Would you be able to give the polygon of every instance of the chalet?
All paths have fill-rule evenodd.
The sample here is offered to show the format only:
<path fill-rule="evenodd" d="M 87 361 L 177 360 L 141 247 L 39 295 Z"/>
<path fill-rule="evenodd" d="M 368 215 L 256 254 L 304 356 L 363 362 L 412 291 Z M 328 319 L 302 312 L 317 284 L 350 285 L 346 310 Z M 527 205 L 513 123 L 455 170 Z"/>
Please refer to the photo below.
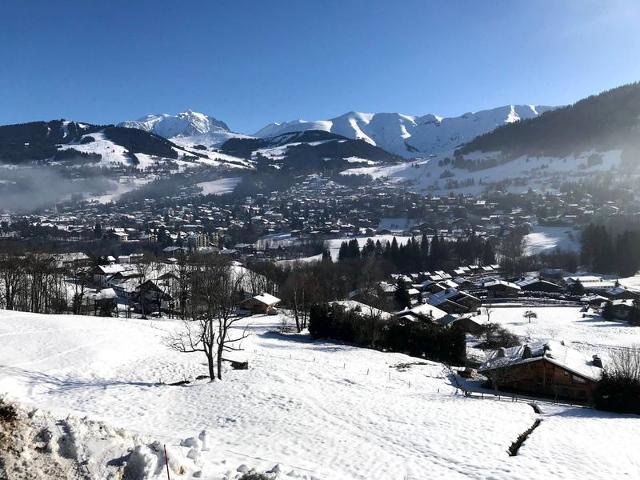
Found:
<path fill-rule="evenodd" d="M 54 255 L 54 259 L 58 268 L 78 268 L 90 266 L 91 260 L 89 256 L 81 252 L 75 252 L 73 253 L 66 253 L 58 254 Z"/>
<path fill-rule="evenodd" d="M 629 299 L 620 299 L 611 301 L 611 306 L 613 317 L 618 320 L 628 320 L 634 307 L 633 300 Z"/>
<path fill-rule="evenodd" d="M 521 290 L 520 286 L 514 283 L 503 280 L 491 280 L 483 284 L 483 288 L 487 290 L 489 296 L 496 298 L 508 298 L 517 297 Z"/>
<path fill-rule="evenodd" d="M 242 303 L 243 308 L 249 310 L 254 314 L 271 314 L 276 312 L 276 306 L 281 300 L 274 296 L 267 293 L 262 293 L 262 294 L 254 296 L 246 300 Z"/>
<path fill-rule="evenodd" d="M 111 288 L 105 288 L 96 293 L 94 297 L 94 314 L 97 310 L 110 312 L 117 307 L 116 306 L 117 296 L 115 291 Z"/>
<path fill-rule="evenodd" d="M 591 293 L 583 296 L 580 298 L 580 302 L 590 307 L 599 307 L 606 302 L 607 298 L 602 296 Z"/>
<path fill-rule="evenodd" d="M 100 265 L 95 267 L 91 273 L 92 273 L 94 281 L 101 286 L 106 286 L 109 279 L 116 274 L 128 270 L 126 266 L 119 264 L 109 264 L 107 265 Z"/>
<path fill-rule="evenodd" d="M 129 235 L 125 232 L 123 228 L 116 228 L 104 234 L 104 238 L 108 240 L 114 240 L 120 242 L 128 242 L 129 238 Z"/>
<path fill-rule="evenodd" d="M 523 392 L 523 393 L 569 399 L 587 403 L 592 400 L 594 390 L 602 374 L 602 362 L 596 354 L 591 358 L 556 341 L 534 343 L 510 348 L 502 348 L 492 352 L 489 359 L 477 370 L 490 380 L 494 388 Z"/>
<path fill-rule="evenodd" d="M 608 289 L 603 292 L 603 295 L 612 300 L 621 300 L 634 299 L 638 298 L 638 294 L 625 288 L 621 286 L 615 286 Z"/>
<path fill-rule="evenodd" d="M 562 292 L 562 288 L 558 285 L 552 282 L 538 278 L 533 277 L 525 278 L 514 283 L 520 287 L 522 291 L 533 292 L 558 293 Z"/>
<path fill-rule="evenodd" d="M 448 313 L 432 305 L 428 304 L 421 304 L 403 311 L 396 315 L 407 313 L 415 317 L 416 319 L 426 321 L 430 321 L 432 322 L 441 318 L 449 315 Z"/>
<path fill-rule="evenodd" d="M 388 312 L 381 310 L 358 301 L 350 300 L 345 300 L 343 301 L 337 301 L 331 302 L 331 305 L 338 305 L 342 307 L 347 311 L 351 311 L 356 312 L 363 317 L 377 317 L 383 320 L 389 320 L 394 316 Z"/>
<path fill-rule="evenodd" d="M 450 288 L 431 295 L 428 299 L 428 303 L 433 306 L 435 306 L 448 313 L 467 313 L 475 311 L 480 307 L 481 301 L 476 297 L 466 292 L 464 292 Z"/>
<path fill-rule="evenodd" d="M 436 320 L 435 323 L 443 327 L 455 327 L 461 329 L 464 333 L 469 333 L 473 335 L 477 335 L 483 332 L 484 326 L 475 320 L 470 314 L 462 315 L 451 315 L 449 314 Z"/>
<path fill-rule="evenodd" d="M 171 309 L 172 296 L 167 293 L 153 280 L 148 280 L 136 288 L 138 300 L 144 312 L 159 311 L 167 311 Z"/>

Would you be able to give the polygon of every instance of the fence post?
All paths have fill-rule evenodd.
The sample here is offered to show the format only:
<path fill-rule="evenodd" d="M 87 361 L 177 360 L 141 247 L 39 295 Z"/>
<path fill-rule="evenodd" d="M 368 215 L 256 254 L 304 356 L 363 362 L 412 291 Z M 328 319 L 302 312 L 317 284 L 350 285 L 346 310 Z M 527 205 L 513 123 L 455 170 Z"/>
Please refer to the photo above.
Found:
<path fill-rule="evenodd" d="M 168 463 L 168 457 L 166 448 L 166 444 L 163 444 L 165 457 L 165 463 L 167 475 L 168 480 L 170 480 L 170 475 Z"/>

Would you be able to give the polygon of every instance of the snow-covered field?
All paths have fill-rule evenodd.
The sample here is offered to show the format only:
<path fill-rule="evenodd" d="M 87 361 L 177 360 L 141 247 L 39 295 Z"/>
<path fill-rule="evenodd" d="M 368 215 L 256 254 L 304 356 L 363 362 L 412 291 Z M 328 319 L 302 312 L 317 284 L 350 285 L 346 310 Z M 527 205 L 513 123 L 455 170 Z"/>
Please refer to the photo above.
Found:
<path fill-rule="evenodd" d="M 282 323 L 279 316 L 247 318 L 246 324 L 253 335 L 244 342 L 242 356 L 250 361 L 249 371 L 226 371 L 223 382 L 197 382 L 184 387 L 161 385 L 206 373 L 200 357 L 168 351 L 163 340 L 175 322 L 29 314 L 0 311 L 0 391 L 27 405 L 39 406 L 63 418 L 67 415 L 85 416 L 167 444 L 171 455 L 186 455 L 188 447 L 178 447 L 180 440 L 206 430 L 209 449 L 199 449 L 181 477 L 187 479 L 196 466 L 206 480 L 232 477 L 241 464 L 264 471 L 279 464 L 279 478 L 396 480 L 436 478 L 515 479 L 548 478 L 638 478 L 640 459 L 634 449 L 640 427 L 640 417 L 622 417 L 574 407 L 543 405 L 542 423 L 514 458 L 508 455 L 507 448 L 537 417 L 528 404 L 468 398 L 457 394 L 441 364 L 429 362 L 398 369 L 397 365 L 419 361 L 415 358 L 326 342 L 313 342 L 305 335 L 271 333 Z M 165 478 L 163 470 L 140 478 Z"/>
<path fill-rule="evenodd" d="M 609 354 L 612 348 L 640 345 L 640 328 L 631 326 L 627 322 L 609 321 L 603 320 L 600 316 L 593 313 L 582 313 L 579 307 L 540 307 L 494 306 L 491 310 L 490 319 L 491 323 L 498 323 L 519 336 L 524 340 L 545 340 L 552 339 L 558 341 L 563 341 L 568 345 L 587 354 L 599 354 L 605 357 Z M 475 317 L 480 323 L 487 323 L 487 318 L 484 306 L 479 316 Z M 535 312 L 538 316 L 530 321 L 524 317 L 524 313 L 529 310 Z"/>
<path fill-rule="evenodd" d="M 553 250 L 558 249 L 565 251 L 579 251 L 580 247 L 579 238 L 579 232 L 569 227 L 553 227 L 537 225 L 533 227 L 531 232 L 525 236 L 525 255 L 532 255 L 542 253 L 547 253 Z"/>

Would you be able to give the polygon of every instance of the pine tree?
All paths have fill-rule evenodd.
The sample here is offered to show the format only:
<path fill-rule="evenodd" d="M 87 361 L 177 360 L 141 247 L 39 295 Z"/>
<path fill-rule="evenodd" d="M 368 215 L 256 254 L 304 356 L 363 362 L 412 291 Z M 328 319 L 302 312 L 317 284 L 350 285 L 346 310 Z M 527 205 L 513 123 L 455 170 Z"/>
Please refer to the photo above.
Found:
<path fill-rule="evenodd" d="M 348 244 L 346 241 L 342 241 L 340 247 L 338 257 L 338 261 L 343 261 L 349 258 L 349 249 Z"/>

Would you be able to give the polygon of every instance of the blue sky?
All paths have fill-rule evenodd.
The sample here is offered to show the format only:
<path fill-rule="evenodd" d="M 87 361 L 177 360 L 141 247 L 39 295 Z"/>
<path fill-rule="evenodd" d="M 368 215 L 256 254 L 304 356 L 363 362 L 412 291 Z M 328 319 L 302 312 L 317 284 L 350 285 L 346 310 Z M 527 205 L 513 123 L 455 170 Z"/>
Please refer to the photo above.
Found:
<path fill-rule="evenodd" d="M 447 116 L 510 103 L 562 104 L 625 83 L 640 80 L 640 3 L 636 0 L 513 0 L 509 1 L 349 0 L 268 0 L 136 1 L 4 0 L 0 3 L 0 124 L 59 118 L 105 123 L 137 118 L 147 113 L 175 113 L 192 107 L 226 121 L 232 129 L 251 133 L 271 121 L 324 118 L 350 111 L 396 111 L 413 114 L 434 113 Z"/>

